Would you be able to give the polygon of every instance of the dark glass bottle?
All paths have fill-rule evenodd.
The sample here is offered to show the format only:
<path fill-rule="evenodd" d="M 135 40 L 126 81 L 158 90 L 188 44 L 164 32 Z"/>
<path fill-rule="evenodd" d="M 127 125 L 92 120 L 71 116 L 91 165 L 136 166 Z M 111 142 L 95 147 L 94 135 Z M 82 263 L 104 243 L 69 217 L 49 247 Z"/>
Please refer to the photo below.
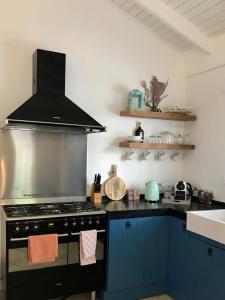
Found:
<path fill-rule="evenodd" d="M 141 123 L 139 121 L 137 124 L 138 127 L 135 132 L 135 136 L 141 136 L 140 144 L 141 143 L 145 142 L 144 141 L 144 131 L 141 127 Z"/>

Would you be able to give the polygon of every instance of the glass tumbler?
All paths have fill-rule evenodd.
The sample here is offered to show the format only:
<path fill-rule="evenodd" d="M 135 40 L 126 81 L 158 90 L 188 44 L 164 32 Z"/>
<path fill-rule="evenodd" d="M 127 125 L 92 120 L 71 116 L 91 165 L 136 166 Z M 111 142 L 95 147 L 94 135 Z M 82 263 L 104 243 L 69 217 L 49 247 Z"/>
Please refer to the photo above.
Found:
<path fill-rule="evenodd" d="M 162 137 L 160 136 L 156 136 L 155 139 L 155 143 L 157 144 L 161 144 L 162 142 Z"/>
<path fill-rule="evenodd" d="M 155 137 L 156 136 L 153 135 L 149 136 L 149 142 L 150 144 L 154 144 L 155 142 Z"/>

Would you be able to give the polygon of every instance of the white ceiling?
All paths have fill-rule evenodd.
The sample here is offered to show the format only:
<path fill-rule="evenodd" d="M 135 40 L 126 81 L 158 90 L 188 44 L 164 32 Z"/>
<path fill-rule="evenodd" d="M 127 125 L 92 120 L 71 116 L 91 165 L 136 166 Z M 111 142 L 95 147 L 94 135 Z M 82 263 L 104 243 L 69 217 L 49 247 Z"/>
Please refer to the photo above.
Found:
<path fill-rule="evenodd" d="M 212 38 L 221 34 L 225 33 L 225 0 L 157 0 L 161 1 L 172 9 L 180 16 L 193 25 L 201 32 L 207 36 Z M 121 9 L 125 11 L 130 15 L 147 26 L 151 30 L 157 33 L 162 38 L 172 44 L 176 47 L 183 51 L 193 46 L 189 39 L 188 39 L 177 31 L 174 30 L 161 20 L 153 16 L 149 10 L 139 4 L 138 0 L 110 0 Z"/>
<path fill-rule="evenodd" d="M 192 23 L 197 27 L 207 34 L 207 35 L 212 37 L 217 36 L 225 32 L 225 0 L 163 0 L 163 1 L 186 19 Z"/>

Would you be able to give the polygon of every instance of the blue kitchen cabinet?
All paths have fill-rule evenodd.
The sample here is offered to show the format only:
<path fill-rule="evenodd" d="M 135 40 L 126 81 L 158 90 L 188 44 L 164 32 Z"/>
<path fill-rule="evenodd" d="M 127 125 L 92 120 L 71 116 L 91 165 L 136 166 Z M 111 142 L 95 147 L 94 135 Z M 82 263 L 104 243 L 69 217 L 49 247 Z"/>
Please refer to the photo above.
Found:
<path fill-rule="evenodd" d="M 142 284 L 143 255 L 142 253 L 143 249 L 142 218 L 132 218 L 130 219 L 111 220 L 109 223 L 108 248 L 107 271 L 107 290 L 115 290 L 126 289 L 139 286 Z"/>
<path fill-rule="evenodd" d="M 187 277 L 190 283 L 189 289 L 186 291 L 187 299 L 198 300 L 225 300 L 225 253 L 224 249 L 214 245 L 214 243 L 209 240 L 206 242 L 198 238 L 198 235 L 194 235 L 189 232 L 189 259 L 190 263 L 187 269 Z"/>
<path fill-rule="evenodd" d="M 107 280 L 106 289 L 100 293 L 100 299 L 104 299 L 130 300 L 143 298 L 149 296 L 156 295 L 165 292 L 167 275 L 168 241 L 168 216 L 156 216 L 152 217 L 134 218 L 114 220 L 109 220 L 107 259 Z"/>
<path fill-rule="evenodd" d="M 147 217 L 143 219 L 143 233 L 144 237 L 143 256 L 144 261 L 143 268 L 143 283 L 146 284 L 152 283 L 167 282 L 167 272 L 168 250 L 168 229 L 169 222 L 168 217 L 164 216 L 158 216 L 156 217 Z"/>
<path fill-rule="evenodd" d="M 186 225 L 185 221 L 173 217 L 169 217 L 169 240 L 168 263 L 168 287 L 167 289 L 169 294 L 175 299 L 184 300 L 185 295 L 185 291 L 189 284 L 187 278 L 187 268 L 189 263 L 190 263 L 188 258 L 190 257 L 188 250 L 189 246 L 189 238 L 188 233 L 186 230 Z"/>
<path fill-rule="evenodd" d="M 185 230 L 185 225 L 184 221 L 174 218 L 170 218 L 169 250 L 168 279 L 168 293 L 176 300 L 225 300 L 225 250 L 221 244 L 221 248 L 217 243 Z"/>

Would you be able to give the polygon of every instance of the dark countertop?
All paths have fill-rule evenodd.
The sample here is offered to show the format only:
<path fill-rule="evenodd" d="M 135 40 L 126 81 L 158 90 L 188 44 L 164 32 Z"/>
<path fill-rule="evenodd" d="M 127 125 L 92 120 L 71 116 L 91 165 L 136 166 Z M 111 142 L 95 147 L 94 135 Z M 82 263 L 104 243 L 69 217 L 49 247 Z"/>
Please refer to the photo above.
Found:
<path fill-rule="evenodd" d="M 213 204 L 210 205 L 198 203 L 196 201 L 192 201 L 190 205 L 172 204 L 162 204 L 161 202 L 155 203 L 150 203 L 143 199 L 139 200 L 130 201 L 124 200 L 114 201 L 106 200 L 104 199 L 101 204 L 94 204 L 98 207 L 103 209 L 107 211 L 108 219 L 117 219 L 141 217 L 152 216 L 156 216 L 169 215 L 174 216 L 181 219 L 186 219 L 186 212 L 189 211 L 206 210 L 221 209 L 225 209 L 225 203 L 213 201 Z"/>

